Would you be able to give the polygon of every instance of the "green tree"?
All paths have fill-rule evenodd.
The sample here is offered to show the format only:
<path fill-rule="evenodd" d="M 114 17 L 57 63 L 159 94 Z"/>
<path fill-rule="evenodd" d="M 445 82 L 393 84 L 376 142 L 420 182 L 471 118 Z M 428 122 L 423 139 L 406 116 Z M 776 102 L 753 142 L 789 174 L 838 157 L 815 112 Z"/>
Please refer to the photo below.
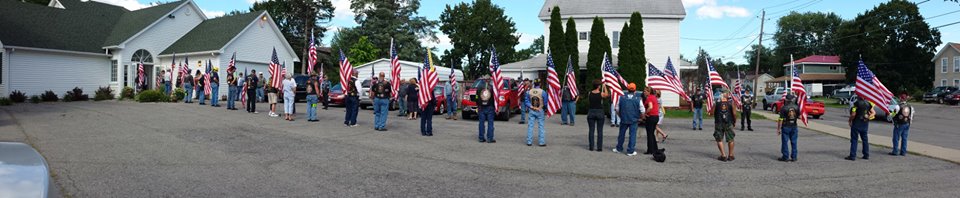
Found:
<path fill-rule="evenodd" d="M 532 58 L 537 55 L 543 53 L 544 45 L 544 36 L 540 36 L 532 42 L 530 46 L 515 53 L 515 58 L 512 60 L 524 60 Z"/>
<path fill-rule="evenodd" d="M 378 59 L 378 55 L 380 52 L 379 48 L 377 48 L 369 41 L 367 36 L 361 36 L 358 41 L 351 46 L 347 55 L 350 59 L 351 64 L 355 67 Z"/>
<path fill-rule="evenodd" d="M 488 0 L 476 0 L 472 4 L 460 3 L 455 6 L 447 5 L 445 9 L 440 16 L 440 30 L 450 38 L 453 48 L 446 56 L 453 60 L 465 60 L 467 65 L 479 67 L 470 67 L 466 74 L 470 79 L 489 74 L 489 70 L 478 66 L 486 64 L 490 56 L 489 51 L 491 47 L 496 47 L 501 63 L 507 63 L 517 61 L 514 49 L 520 39 L 515 35 L 516 31 L 515 24 L 510 18 L 505 15 L 503 8 L 495 5 Z"/>
<path fill-rule="evenodd" d="M 566 29 L 564 35 L 564 44 L 566 57 L 561 57 L 566 61 L 569 56 L 570 64 L 575 68 L 574 70 L 575 76 L 579 76 L 580 73 L 582 73 L 579 68 L 579 54 L 578 45 L 579 41 L 577 37 L 578 37 L 578 33 L 575 22 L 572 18 L 568 18 L 566 25 Z M 562 64 L 563 68 L 559 68 L 560 65 L 558 65 L 558 72 L 566 72 L 566 66 L 569 64 Z M 566 78 L 565 74 L 560 76 L 562 82 Z M 587 83 L 578 82 L 579 87 Z M 582 81 L 582 77 L 577 79 Z"/>
<path fill-rule="evenodd" d="M 800 13 L 796 12 L 793 12 L 780 18 L 777 24 L 778 29 L 773 38 L 777 46 L 774 50 L 775 58 L 776 62 L 781 62 L 777 65 L 770 65 L 772 71 L 774 71 L 774 76 L 778 76 L 783 75 L 782 63 L 790 62 L 790 55 L 797 59 L 812 55 L 833 55 L 837 54 L 837 39 L 835 39 L 837 30 L 843 20 L 837 15 L 833 13 L 813 12 Z"/>
<path fill-rule="evenodd" d="M 352 29 L 355 33 L 341 35 L 348 42 L 357 41 L 361 35 L 366 36 L 376 49 L 389 49 L 392 38 L 397 49 L 400 59 L 405 60 L 423 60 L 427 48 L 422 45 L 423 40 L 437 41 L 434 29 L 438 22 L 417 15 L 420 4 L 420 0 L 351 0 L 351 9 L 356 15 L 354 19 L 359 26 Z M 378 57 L 385 58 L 389 56 L 385 50 Z M 352 46 L 352 43 L 344 43 L 343 46 Z"/>
<path fill-rule="evenodd" d="M 590 42 L 587 55 L 587 60 L 586 64 L 587 68 L 586 73 L 581 75 L 584 76 L 584 82 L 591 82 L 600 77 L 602 61 L 604 59 L 603 55 L 607 54 L 608 58 L 611 57 L 611 47 L 609 39 L 605 33 L 604 35 L 604 27 L 603 18 L 595 17 L 592 24 L 590 36 Z"/>
<path fill-rule="evenodd" d="M 760 73 L 768 73 L 774 76 L 779 76 L 783 74 L 783 69 L 782 64 L 786 62 L 781 62 L 776 56 L 773 50 L 765 46 L 760 49 Z M 747 69 L 742 71 L 750 70 L 751 71 L 755 69 L 757 60 L 756 58 L 759 45 L 752 45 L 749 50 L 745 52 L 743 57 L 747 60 Z"/>
<path fill-rule="evenodd" d="M 318 39 L 322 39 L 325 35 L 327 28 L 325 24 L 330 22 L 333 17 L 333 12 L 335 8 L 329 0 L 318 0 L 314 1 L 271 1 L 255 2 L 249 11 L 268 11 L 291 47 L 296 50 L 297 55 L 303 59 L 293 67 L 295 73 L 304 71 L 306 67 L 306 60 L 309 47 L 308 43 L 311 34 Z"/>
<path fill-rule="evenodd" d="M 934 56 L 938 46 L 942 43 L 940 39 L 941 35 L 937 29 L 932 29 L 920 14 L 916 3 L 900 0 L 894 0 L 882 4 L 859 15 L 851 21 L 844 22 L 839 28 L 838 33 L 845 36 L 839 38 L 839 50 L 841 58 L 841 64 L 847 68 L 846 74 L 848 83 L 854 83 L 858 62 L 861 58 L 865 63 L 884 84 L 887 88 L 896 93 L 903 92 L 913 92 L 927 89 L 932 86 L 934 69 L 934 63 L 930 61 Z"/>
<path fill-rule="evenodd" d="M 567 51 L 563 26 L 559 6 L 554 6 L 551 10 L 551 15 L 549 29 L 549 52 L 553 58 L 553 62 L 558 70 L 561 69 L 565 69 L 567 64 Z"/>
<path fill-rule="evenodd" d="M 645 87 L 647 65 L 647 61 L 645 55 L 645 48 L 643 36 L 644 34 L 643 29 L 642 17 L 639 12 L 634 12 L 631 16 L 629 24 L 625 24 L 620 36 L 618 59 L 619 69 L 624 79 L 630 82 L 636 82 L 639 90 Z"/>

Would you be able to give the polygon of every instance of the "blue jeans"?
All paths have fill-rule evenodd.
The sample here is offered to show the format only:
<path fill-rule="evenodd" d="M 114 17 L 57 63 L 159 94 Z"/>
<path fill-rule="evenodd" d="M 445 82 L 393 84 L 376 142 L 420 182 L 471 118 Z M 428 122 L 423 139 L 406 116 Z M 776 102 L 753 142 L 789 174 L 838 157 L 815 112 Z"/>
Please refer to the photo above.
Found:
<path fill-rule="evenodd" d="M 858 135 L 860 140 L 862 140 L 862 153 L 864 157 L 869 157 L 868 129 L 868 123 L 858 123 L 856 120 L 851 128 L 850 151 L 850 157 L 855 158 L 856 156 L 858 140 Z"/>
<path fill-rule="evenodd" d="M 184 86 L 184 90 L 186 93 L 184 98 L 184 102 L 187 103 L 188 103 L 192 102 L 193 90 L 194 92 L 193 86 L 188 84 L 185 84 Z"/>
<path fill-rule="evenodd" d="M 624 151 L 623 149 L 624 135 L 629 128 L 629 136 L 628 147 L 625 153 L 631 153 L 635 152 L 636 140 L 636 136 L 638 125 L 635 121 L 634 123 L 620 125 L 619 132 L 617 139 L 618 142 L 616 148 L 619 151 Z M 617 117 L 616 115 L 612 117 Z"/>
<path fill-rule="evenodd" d="M 703 120 L 703 115 L 702 108 L 693 108 L 693 118 L 692 127 L 695 128 L 702 128 Z"/>
<path fill-rule="evenodd" d="M 211 95 L 211 105 L 214 106 L 218 106 L 219 104 L 219 85 L 214 84 L 211 88 L 212 92 Z"/>
<path fill-rule="evenodd" d="M 457 109 L 457 104 L 454 97 L 452 96 L 447 96 L 446 101 L 447 115 L 450 117 L 454 116 L 455 113 Z"/>
<path fill-rule="evenodd" d="M 345 103 L 346 108 L 346 112 L 344 124 L 347 125 L 355 125 L 357 121 L 356 122 L 357 117 L 358 105 L 359 98 L 355 96 L 347 96 L 346 99 Z"/>
<path fill-rule="evenodd" d="M 317 116 L 316 112 L 318 99 L 317 95 L 313 94 L 311 94 L 306 96 L 307 104 L 307 110 L 308 120 L 317 120 Z"/>
<path fill-rule="evenodd" d="M 798 127 L 782 127 L 781 132 L 781 148 L 782 158 L 787 159 L 797 159 L 797 149 Z M 788 154 L 788 140 L 791 149 L 792 148 Z"/>
<path fill-rule="evenodd" d="M 910 124 L 904 124 L 902 125 L 895 125 L 894 127 L 892 140 L 893 142 L 893 154 L 906 155 L 907 151 L 907 146 L 909 130 Z M 897 152 L 899 147 L 899 153 Z"/>
<path fill-rule="evenodd" d="M 375 116 L 374 121 L 374 127 L 377 129 L 384 129 L 387 121 L 389 107 L 389 103 L 390 99 L 388 98 L 374 98 L 374 112 Z"/>
<path fill-rule="evenodd" d="M 397 97 L 399 98 L 398 102 L 399 110 L 399 115 L 402 116 L 406 115 L 407 113 L 407 108 L 406 99 L 403 97 Z"/>
<path fill-rule="evenodd" d="M 196 87 L 195 86 L 198 97 L 199 103 L 201 105 L 205 105 L 205 94 L 204 89 L 200 89 L 200 87 Z"/>
<path fill-rule="evenodd" d="M 422 111 L 420 120 L 420 124 L 421 134 L 424 135 L 432 135 L 433 133 L 432 122 L 433 116 L 436 106 L 433 104 L 428 104 Z"/>
<path fill-rule="evenodd" d="M 525 122 L 528 114 L 529 108 L 524 105 L 521 104 L 520 106 L 521 110 L 520 112 L 521 114 L 520 118 L 521 118 L 520 122 Z"/>
<path fill-rule="evenodd" d="M 527 131 L 526 144 L 533 144 L 533 130 L 535 123 L 538 128 L 538 141 L 539 145 L 546 145 L 545 138 L 545 130 L 543 122 L 544 122 L 544 113 L 541 109 L 541 111 L 529 111 L 529 115 Z"/>
<path fill-rule="evenodd" d="M 227 107 L 228 109 L 232 109 L 235 108 L 235 100 L 236 100 L 238 96 L 237 95 L 238 90 L 236 86 L 229 86 L 228 89 L 228 94 Z"/>
<path fill-rule="evenodd" d="M 265 100 L 264 88 L 260 87 L 262 88 L 257 88 L 256 92 L 257 94 L 257 102 L 265 101 L 266 99 Z"/>
<path fill-rule="evenodd" d="M 172 85 L 170 81 L 164 81 L 165 94 L 169 96 L 172 91 Z"/>
<path fill-rule="evenodd" d="M 479 134 L 478 136 L 480 140 L 494 140 L 494 123 L 495 113 L 493 107 L 479 107 L 478 113 L 479 127 Z"/>
<path fill-rule="evenodd" d="M 574 124 L 575 122 L 576 101 L 563 101 L 561 104 L 561 115 L 562 123 L 565 123 Z M 568 120 L 568 116 L 569 118 L 569 123 Z"/>
<path fill-rule="evenodd" d="M 614 106 L 611 106 L 610 110 L 611 114 L 610 113 L 611 120 L 611 124 L 616 125 L 620 125 L 620 119 L 614 108 Z"/>

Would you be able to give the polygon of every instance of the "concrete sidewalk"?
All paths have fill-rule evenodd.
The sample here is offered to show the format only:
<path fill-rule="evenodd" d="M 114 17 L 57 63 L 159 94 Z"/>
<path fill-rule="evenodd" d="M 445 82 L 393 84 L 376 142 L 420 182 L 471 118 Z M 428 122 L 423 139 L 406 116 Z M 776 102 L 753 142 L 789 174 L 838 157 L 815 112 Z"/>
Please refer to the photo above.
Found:
<path fill-rule="evenodd" d="M 960 150 L 952 149 L 934 145 L 912 141 L 908 141 L 908 152 L 921 155 L 944 160 L 959 164 L 960 164 Z M 815 121 L 809 121 L 808 126 L 801 126 L 801 127 L 816 131 L 848 139 L 850 139 L 850 129 L 831 126 L 814 122 Z M 870 144 L 890 148 L 892 148 L 892 141 L 890 136 L 875 135 L 877 131 L 871 131 L 867 138 L 870 140 Z M 761 115 L 768 119 L 777 120 L 780 116 L 764 111 L 754 111 L 753 113 Z"/>

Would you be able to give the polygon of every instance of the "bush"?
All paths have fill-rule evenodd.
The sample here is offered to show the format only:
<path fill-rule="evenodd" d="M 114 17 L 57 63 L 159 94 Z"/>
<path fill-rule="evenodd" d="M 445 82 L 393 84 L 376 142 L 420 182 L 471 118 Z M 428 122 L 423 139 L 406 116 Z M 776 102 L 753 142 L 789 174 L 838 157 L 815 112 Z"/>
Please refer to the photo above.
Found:
<path fill-rule="evenodd" d="M 174 102 L 180 101 L 184 99 L 186 95 L 186 91 L 182 88 L 175 88 L 173 94 L 172 92 L 172 96 L 171 101 Z"/>
<path fill-rule="evenodd" d="M 29 99 L 31 103 L 36 104 L 40 103 L 41 101 L 41 97 L 37 95 L 34 95 L 29 98 Z"/>
<path fill-rule="evenodd" d="M 18 90 L 15 90 L 10 94 L 9 99 L 16 103 L 21 103 L 26 101 L 27 97 L 24 93 Z"/>
<path fill-rule="evenodd" d="M 57 94 L 50 90 L 47 90 L 40 96 L 43 102 L 55 102 L 59 100 L 59 98 L 57 95 Z"/>
<path fill-rule="evenodd" d="M 83 90 L 79 87 L 75 87 L 72 91 L 67 91 L 63 98 L 64 102 L 79 101 L 85 101 L 89 100 L 89 96 L 85 94 L 83 94 Z"/>
<path fill-rule="evenodd" d="M 143 103 L 146 102 L 166 102 L 170 100 L 171 99 L 162 92 L 158 90 L 147 90 L 140 93 L 136 96 L 136 101 Z"/>
<path fill-rule="evenodd" d="M 109 100 L 115 99 L 114 98 L 113 90 L 108 86 L 106 87 L 99 87 L 95 93 L 95 97 L 94 100 L 96 101 Z"/>
<path fill-rule="evenodd" d="M 4 97 L 0 97 L 0 106 L 9 106 L 13 104 L 13 101 L 11 99 Z"/>
<path fill-rule="evenodd" d="M 121 100 L 126 99 L 134 99 L 135 94 L 134 93 L 134 89 L 130 87 L 124 87 L 121 92 L 120 98 Z"/>

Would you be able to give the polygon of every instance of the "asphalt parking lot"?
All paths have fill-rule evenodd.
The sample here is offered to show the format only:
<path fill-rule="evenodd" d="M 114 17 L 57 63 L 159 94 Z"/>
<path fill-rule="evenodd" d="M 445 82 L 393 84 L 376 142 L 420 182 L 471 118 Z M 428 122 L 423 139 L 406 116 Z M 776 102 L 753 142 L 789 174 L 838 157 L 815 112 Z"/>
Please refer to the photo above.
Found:
<path fill-rule="evenodd" d="M 937 104 L 910 103 L 915 109 L 917 113 L 915 116 L 909 132 L 909 140 L 916 141 L 939 146 L 954 149 L 960 149 L 960 144 L 956 143 L 960 138 L 960 111 L 960 107 Z M 825 116 L 820 119 L 810 119 L 810 120 L 837 127 L 845 128 L 849 128 L 847 120 L 849 116 L 848 109 L 834 108 L 827 107 Z M 870 123 L 869 133 L 891 137 L 893 130 L 893 124 L 883 121 L 876 120 Z M 891 141 L 889 138 L 881 141 Z"/>
<path fill-rule="evenodd" d="M 435 116 L 435 137 L 419 136 L 418 121 L 402 120 L 391 114 L 387 132 L 372 131 L 372 111 L 360 111 L 358 128 L 342 127 L 342 107 L 319 112 L 321 122 L 305 122 L 304 104 L 299 104 L 298 121 L 292 122 L 266 116 L 265 105 L 259 103 L 260 115 L 190 104 L 145 104 L 111 101 L 39 104 L 19 104 L 0 108 L 0 141 L 25 141 L 35 146 L 45 157 L 64 195 L 78 197 L 457 197 L 676 197 L 735 196 L 762 197 L 788 196 L 845 197 L 953 197 L 960 193 L 960 165 L 916 155 L 900 157 L 888 156 L 886 148 L 872 147 L 870 160 L 845 161 L 850 140 L 801 129 L 799 162 L 778 162 L 780 138 L 775 135 L 775 122 L 755 119 L 753 132 L 738 132 L 735 162 L 716 161 L 718 153 L 707 124 L 704 131 L 690 131 L 688 119 L 667 119 L 663 127 L 671 136 L 661 147 L 667 150 L 667 163 L 657 163 L 644 156 L 629 157 L 608 151 L 616 144 L 616 131 L 605 126 L 604 152 L 587 151 L 585 116 L 579 115 L 576 127 L 562 126 L 556 117 L 547 120 L 547 147 L 527 147 L 524 142 L 526 126 L 512 122 L 496 122 L 498 144 L 485 144 L 476 142 L 476 121 L 454 121 Z M 910 139 L 920 139 L 925 134 L 913 132 Z M 638 141 L 638 148 L 645 148 L 644 141 Z"/>

